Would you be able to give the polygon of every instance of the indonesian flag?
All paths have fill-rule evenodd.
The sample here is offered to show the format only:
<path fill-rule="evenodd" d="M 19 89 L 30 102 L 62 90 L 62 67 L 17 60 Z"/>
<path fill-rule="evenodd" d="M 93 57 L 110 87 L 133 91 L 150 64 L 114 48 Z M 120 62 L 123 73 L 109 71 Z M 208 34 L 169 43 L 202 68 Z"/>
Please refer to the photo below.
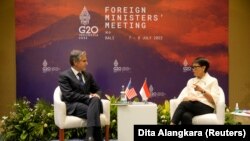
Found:
<path fill-rule="evenodd" d="M 139 92 L 142 98 L 142 100 L 147 100 L 151 95 L 149 89 L 147 85 L 147 81 L 145 80 L 140 90 L 140 92 Z"/>
<path fill-rule="evenodd" d="M 134 88 L 131 88 L 131 78 L 126 88 L 125 93 L 128 99 L 132 99 L 133 97 L 137 96 L 137 94 Z"/>

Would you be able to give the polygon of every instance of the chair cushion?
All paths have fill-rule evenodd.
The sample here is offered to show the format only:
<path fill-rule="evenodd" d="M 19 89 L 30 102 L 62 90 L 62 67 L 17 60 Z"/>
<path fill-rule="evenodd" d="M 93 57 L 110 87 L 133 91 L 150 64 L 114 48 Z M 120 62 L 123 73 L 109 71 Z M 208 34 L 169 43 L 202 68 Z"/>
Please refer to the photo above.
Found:
<path fill-rule="evenodd" d="M 64 126 L 59 128 L 64 129 L 75 128 L 86 127 L 86 123 L 87 123 L 85 119 L 82 119 L 78 117 L 74 116 L 66 116 L 66 117 L 64 122 L 65 123 L 60 126 Z"/>
<path fill-rule="evenodd" d="M 87 126 L 87 121 L 86 119 L 82 119 L 78 117 L 74 116 L 66 116 L 66 117 L 65 121 L 63 125 L 60 126 L 63 126 L 59 128 L 64 129 L 65 129 L 85 127 Z M 106 124 L 106 120 L 107 120 L 104 114 L 101 114 L 100 117 L 101 122 L 101 126 L 104 127 Z"/>
<path fill-rule="evenodd" d="M 218 124 L 217 115 L 214 113 L 211 113 L 207 114 L 196 116 L 192 119 L 192 123 L 196 125 L 213 125 Z"/>

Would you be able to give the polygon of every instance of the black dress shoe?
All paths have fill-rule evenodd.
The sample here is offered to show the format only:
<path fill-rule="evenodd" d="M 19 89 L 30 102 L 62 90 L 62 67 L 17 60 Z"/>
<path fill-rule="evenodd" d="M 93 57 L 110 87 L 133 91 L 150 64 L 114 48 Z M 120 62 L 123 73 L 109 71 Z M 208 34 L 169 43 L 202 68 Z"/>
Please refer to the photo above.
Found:
<path fill-rule="evenodd" d="M 85 140 L 83 141 L 87 140 L 85 141 L 94 141 L 93 135 L 94 131 L 94 127 L 87 127 L 87 131 Z"/>
<path fill-rule="evenodd" d="M 94 130 L 94 140 L 97 141 L 103 141 L 103 139 L 101 127 L 95 127 Z"/>
<path fill-rule="evenodd" d="M 94 138 L 92 137 L 85 137 L 87 138 L 83 141 L 94 141 Z"/>

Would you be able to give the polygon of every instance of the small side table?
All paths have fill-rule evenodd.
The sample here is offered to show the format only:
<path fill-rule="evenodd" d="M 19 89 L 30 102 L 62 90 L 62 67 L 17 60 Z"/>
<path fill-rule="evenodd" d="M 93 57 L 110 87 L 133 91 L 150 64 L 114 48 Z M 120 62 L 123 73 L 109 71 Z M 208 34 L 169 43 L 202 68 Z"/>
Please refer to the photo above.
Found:
<path fill-rule="evenodd" d="M 117 115 L 118 137 L 118 141 L 133 141 L 134 139 L 134 125 L 137 124 L 153 125 L 157 125 L 157 104 L 150 102 L 146 103 L 142 102 L 133 102 L 133 103 L 126 105 L 117 105 L 118 112 Z"/>
<path fill-rule="evenodd" d="M 250 125 L 250 114 L 249 114 L 242 112 L 236 113 L 238 112 L 234 112 L 230 113 L 234 116 L 234 120 L 241 123 L 241 124 L 246 125 Z"/>

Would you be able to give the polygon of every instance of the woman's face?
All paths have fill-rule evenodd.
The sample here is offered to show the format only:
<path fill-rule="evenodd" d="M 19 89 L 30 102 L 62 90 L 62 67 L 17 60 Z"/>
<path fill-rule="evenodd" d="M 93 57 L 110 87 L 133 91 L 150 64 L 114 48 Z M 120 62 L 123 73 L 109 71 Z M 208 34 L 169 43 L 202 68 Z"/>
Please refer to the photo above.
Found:
<path fill-rule="evenodd" d="M 204 76 L 205 72 L 204 73 L 205 67 L 206 66 L 201 66 L 197 63 L 193 63 L 192 68 L 193 72 L 195 77 L 202 78 Z"/>

